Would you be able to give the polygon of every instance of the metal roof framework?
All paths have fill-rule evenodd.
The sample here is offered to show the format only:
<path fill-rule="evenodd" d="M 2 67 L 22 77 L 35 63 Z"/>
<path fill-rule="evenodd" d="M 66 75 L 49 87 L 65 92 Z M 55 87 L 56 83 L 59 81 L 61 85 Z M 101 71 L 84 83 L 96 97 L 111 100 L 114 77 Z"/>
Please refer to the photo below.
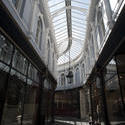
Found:
<path fill-rule="evenodd" d="M 60 65 L 69 62 L 69 58 L 68 55 L 70 49 L 70 55 L 71 61 L 78 57 L 78 56 L 81 52 L 84 45 L 85 34 L 86 32 L 87 19 L 89 4 L 89 0 L 48 0 L 48 4 L 50 11 L 52 22 L 54 28 L 54 32 L 56 40 L 58 53 L 59 56 L 58 61 L 58 65 Z"/>

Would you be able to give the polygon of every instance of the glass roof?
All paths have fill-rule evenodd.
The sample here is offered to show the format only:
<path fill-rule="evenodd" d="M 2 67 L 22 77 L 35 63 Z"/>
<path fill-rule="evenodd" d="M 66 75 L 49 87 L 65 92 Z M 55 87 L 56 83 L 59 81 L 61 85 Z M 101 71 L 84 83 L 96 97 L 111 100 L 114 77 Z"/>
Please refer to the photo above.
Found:
<path fill-rule="evenodd" d="M 70 52 L 70 61 L 74 60 L 81 52 L 84 44 L 85 35 L 86 29 L 88 12 L 89 4 L 90 1 L 88 0 L 48 0 L 48 3 L 52 20 L 52 23 L 54 28 L 54 32 L 56 40 L 58 53 L 59 55 L 58 62 L 59 66 L 61 64 L 67 63 L 69 60 L 69 50 Z"/>

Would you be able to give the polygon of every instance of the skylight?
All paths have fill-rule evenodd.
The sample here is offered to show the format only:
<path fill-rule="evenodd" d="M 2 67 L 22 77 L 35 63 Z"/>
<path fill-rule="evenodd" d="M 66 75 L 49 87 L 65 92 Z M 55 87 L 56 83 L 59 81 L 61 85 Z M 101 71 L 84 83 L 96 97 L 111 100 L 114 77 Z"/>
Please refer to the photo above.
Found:
<path fill-rule="evenodd" d="M 48 0 L 48 4 L 50 9 L 50 13 L 51 15 L 52 21 L 54 28 L 55 36 L 57 44 L 57 49 L 59 53 L 58 65 L 66 63 L 69 61 L 69 51 L 70 49 L 70 54 L 71 60 L 73 60 L 78 57 L 82 50 L 84 43 L 86 29 L 88 12 L 89 4 L 89 0 Z"/>

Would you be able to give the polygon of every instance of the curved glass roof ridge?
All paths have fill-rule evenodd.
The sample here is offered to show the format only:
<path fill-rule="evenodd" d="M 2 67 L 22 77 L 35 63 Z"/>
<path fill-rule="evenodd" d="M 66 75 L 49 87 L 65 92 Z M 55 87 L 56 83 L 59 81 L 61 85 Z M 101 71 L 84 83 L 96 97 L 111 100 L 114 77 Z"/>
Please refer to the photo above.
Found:
<path fill-rule="evenodd" d="M 90 0 L 48 0 L 48 4 L 50 11 L 51 16 L 54 29 L 54 32 L 56 40 L 57 46 L 56 46 L 59 53 L 58 64 L 59 65 L 61 65 L 68 62 L 69 60 L 69 49 L 70 51 L 70 57 L 71 61 L 78 57 L 81 53 L 82 49 L 84 45 L 85 34 L 86 32 L 87 19 L 89 6 Z"/>

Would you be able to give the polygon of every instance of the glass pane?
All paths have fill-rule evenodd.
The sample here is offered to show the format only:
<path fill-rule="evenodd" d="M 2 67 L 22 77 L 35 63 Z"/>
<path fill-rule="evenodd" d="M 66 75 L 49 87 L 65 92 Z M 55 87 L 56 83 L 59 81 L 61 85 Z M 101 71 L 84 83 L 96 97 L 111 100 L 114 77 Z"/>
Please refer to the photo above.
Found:
<path fill-rule="evenodd" d="M 125 119 L 124 115 L 123 108 L 121 101 L 121 97 L 119 84 L 117 71 L 116 64 L 115 60 L 113 58 L 106 67 L 107 72 L 105 76 L 105 90 L 107 103 L 108 113 L 109 119 L 112 125 L 115 122 L 119 123 L 123 120 Z"/>
<path fill-rule="evenodd" d="M 117 66 L 119 77 L 121 89 L 123 97 L 120 101 L 119 99 L 119 108 L 121 109 L 119 109 L 121 113 L 119 117 L 120 117 L 122 122 L 123 120 L 125 124 L 125 110 L 122 109 L 125 109 L 125 54 L 122 55 L 118 55 L 116 56 Z"/>
<path fill-rule="evenodd" d="M 18 51 L 16 50 L 14 54 L 13 64 L 13 68 L 17 69 L 18 71 L 25 75 L 26 75 L 27 68 L 28 62 L 26 59 L 27 58 L 24 58 L 22 54 Z"/>
<path fill-rule="evenodd" d="M 37 69 L 31 64 L 30 64 L 28 72 L 28 77 L 32 80 L 36 82 L 39 82 L 38 73 Z"/>
<path fill-rule="evenodd" d="M 9 79 L 7 94 L 5 103 L 4 108 L 5 106 L 3 114 L 2 125 L 13 125 L 17 124 L 16 125 L 21 123 L 22 112 L 23 104 L 25 89 L 25 83 L 17 78 L 17 77 L 14 76 Z"/>
<path fill-rule="evenodd" d="M 9 69 L 9 67 L 1 63 L 0 64 L 0 112 L 3 110 L 3 106 L 2 108 L 3 104 L 3 103 L 5 96 L 4 97 L 6 90 L 7 79 L 6 81 L 7 77 L 8 79 L 8 74 L 7 73 Z M 0 113 L 0 114 L 1 114 L 2 113 Z"/>
<path fill-rule="evenodd" d="M 12 55 L 13 47 L 7 39 L 1 34 L 0 35 L 0 60 L 8 64 L 10 64 L 10 62 Z"/>
<path fill-rule="evenodd" d="M 92 83 L 92 102 L 93 110 L 94 120 L 97 122 L 101 123 L 101 125 L 104 125 L 104 113 L 103 109 L 104 111 L 103 107 L 102 96 L 102 92 L 100 82 L 100 78 L 98 77 L 96 77 L 96 81 L 95 79 L 94 83 Z"/>
<path fill-rule="evenodd" d="M 23 120 L 23 124 L 28 125 L 32 125 L 33 123 L 34 117 L 32 117 L 36 115 L 36 110 L 37 108 L 36 107 L 38 106 L 38 102 L 36 100 L 38 87 L 34 85 L 36 85 L 37 84 L 32 81 L 33 80 L 28 80 L 28 82 L 26 88 L 26 93 L 24 105 L 24 109 Z"/>

